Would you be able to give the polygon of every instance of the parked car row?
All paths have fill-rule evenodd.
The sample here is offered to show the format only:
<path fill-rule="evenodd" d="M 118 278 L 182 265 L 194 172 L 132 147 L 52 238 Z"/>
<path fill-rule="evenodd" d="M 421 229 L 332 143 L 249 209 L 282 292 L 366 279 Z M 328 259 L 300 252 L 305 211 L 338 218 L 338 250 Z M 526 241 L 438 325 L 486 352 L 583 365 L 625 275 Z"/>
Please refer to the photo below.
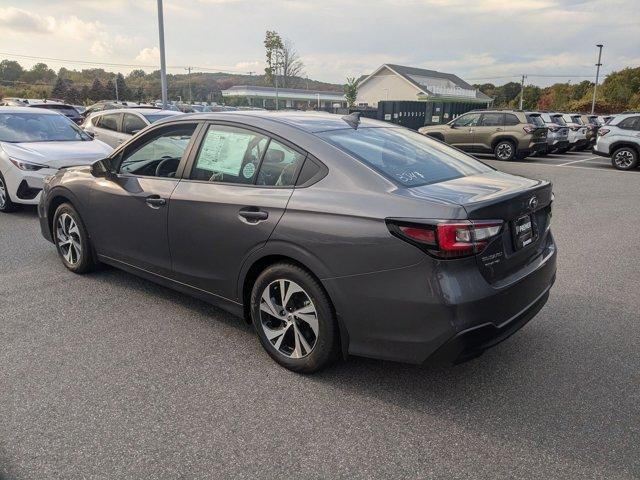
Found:
<path fill-rule="evenodd" d="M 640 151 L 638 145 L 640 141 L 640 118 L 638 112 L 627 112 L 614 116 L 511 110 L 476 110 L 461 115 L 448 123 L 442 125 L 424 126 L 418 130 L 421 134 L 434 138 L 470 153 L 492 153 L 496 159 L 505 161 L 522 159 L 531 155 L 543 156 L 554 153 L 565 153 L 570 150 L 581 151 L 592 148 L 596 154 L 612 157 L 612 164 L 617 169 L 628 170 L 638 166 Z"/>

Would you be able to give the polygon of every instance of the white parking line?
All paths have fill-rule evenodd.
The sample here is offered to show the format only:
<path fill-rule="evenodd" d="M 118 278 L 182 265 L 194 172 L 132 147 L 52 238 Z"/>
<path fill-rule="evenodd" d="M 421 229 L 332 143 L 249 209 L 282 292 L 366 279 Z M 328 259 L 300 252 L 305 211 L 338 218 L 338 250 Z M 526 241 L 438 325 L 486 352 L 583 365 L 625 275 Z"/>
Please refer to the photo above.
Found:
<path fill-rule="evenodd" d="M 576 163 L 583 162 L 596 159 L 600 159 L 602 157 L 597 156 L 594 156 L 590 157 L 583 159 L 576 160 L 560 164 L 556 165 L 559 166 L 564 166 Z"/>

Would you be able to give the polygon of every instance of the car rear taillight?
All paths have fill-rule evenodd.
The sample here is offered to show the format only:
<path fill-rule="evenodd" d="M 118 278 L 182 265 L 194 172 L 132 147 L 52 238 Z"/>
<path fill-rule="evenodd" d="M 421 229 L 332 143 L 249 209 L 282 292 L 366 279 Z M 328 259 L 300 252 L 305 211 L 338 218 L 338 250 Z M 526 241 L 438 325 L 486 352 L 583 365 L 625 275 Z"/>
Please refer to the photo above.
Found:
<path fill-rule="evenodd" d="M 533 133 L 536 129 L 536 127 L 532 125 L 525 125 L 523 128 L 524 132 L 528 134 L 529 134 Z"/>
<path fill-rule="evenodd" d="M 553 132 L 554 132 L 560 129 L 561 128 L 555 125 L 550 124 L 549 126 L 548 124 L 548 129 Z"/>
<path fill-rule="evenodd" d="M 568 127 L 573 131 L 578 131 L 580 128 L 580 126 L 576 125 Z"/>
<path fill-rule="evenodd" d="M 610 132 L 610 129 L 604 128 L 600 128 L 598 131 L 598 136 L 603 136 Z"/>
<path fill-rule="evenodd" d="M 500 232 L 503 224 L 502 220 L 478 221 L 443 222 L 433 224 L 424 224 L 409 222 L 405 222 L 401 220 L 387 219 L 387 226 L 392 234 L 420 248 L 433 256 L 445 259 L 461 258 L 477 254 L 483 251 L 491 239 L 497 236 Z"/>

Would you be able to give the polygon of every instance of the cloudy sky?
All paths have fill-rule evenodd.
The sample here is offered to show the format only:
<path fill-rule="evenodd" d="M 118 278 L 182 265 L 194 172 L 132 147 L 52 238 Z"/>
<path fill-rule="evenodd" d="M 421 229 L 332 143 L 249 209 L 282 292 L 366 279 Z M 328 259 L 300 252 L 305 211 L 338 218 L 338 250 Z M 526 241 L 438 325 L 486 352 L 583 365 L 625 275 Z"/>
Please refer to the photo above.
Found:
<path fill-rule="evenodd" d="M 370 72 L 382 63 L 397 63 L 455 73 L 474 83 L 504 83 L 523 73 L 529 75 L 528 83 L 543 85 L 569 79 L 552 77 L 566 74 L 577 82 L 594 73 L 597 42 L 605 45 L 603 56 L 604 73 L 628 66 L 640 66 L 640 0 L 215 0 L 165 0 L 165 29 L 169 72 L 179 73 L 187 66 L 244 73 L 262 71 L 264 67 L 263 41 L 265 30 L 272 29 L 294 42 L 305 64 L 307 76 L 319 80 L 343 83 L 345 78 Z M 41 59 L 52 67 L 80 68 L 88 66 L 78 61 L 146 66 L 149 72 L 159 63 L 156 0 L 0 0 L 0 58 L 14 58 L 27 67 Z M 128 71 L 134 67 L 104 65 L 104 69 Z M 76 61 L 64 62 L 50 60 L 45 57 Z"/>

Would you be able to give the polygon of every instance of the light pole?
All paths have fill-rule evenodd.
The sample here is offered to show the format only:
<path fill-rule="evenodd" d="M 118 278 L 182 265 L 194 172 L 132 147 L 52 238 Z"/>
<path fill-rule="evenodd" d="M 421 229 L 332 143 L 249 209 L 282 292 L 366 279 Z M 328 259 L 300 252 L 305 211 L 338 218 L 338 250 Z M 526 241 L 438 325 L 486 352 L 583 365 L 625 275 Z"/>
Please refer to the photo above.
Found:
<path fill-rule="evenodd" d="M 276 59 L 275 66 L 275 95 L 276 99 L 275 104 L 276 102 L 275 109 L 279 111 L 279 106 L 278 85 L 278 77 L 279 55 L 277 51 L 276 51 L 275 55 Z"/>
<path fill-rule="evenodd" d="M 162 0 L 157 0 L 158 10 L 159 43 L 160 55 L 160 67 L 161 83 L 162 99 L 163 109 L 167 109 L 168 105 L 167 84 L 165 54 L 164 33 L 163 10 L 163 5 Z"/>
<path fill-rule="evenodd" d="M 189 102 L 192 103 L 193 103 L 192 98 L 191 78 L 191 76 L 190 78 L 192 67 L 188 67 L 184 69 L 188 71 L 188 78 L 189 96 Z"/>
<path fill-rule="evenodd" d="M 116 101 L 119 101 L 118 83 L 118 76 L 116 73 L 115 82 L 115 87 Z"/>
<path fill-rule="evenodd" d="M 318 112 L 321 108 L 320 99 L 320 93 L 316 93 L 317 99 L 317 106 Z"/>
<path fill-rule="evenodd" d="M 600 66 L 602 66 L 601 59 L 603 44 L 599 44 L 595 46 L 598 47 L 599 51 L 598 56 L 598 60 L 596 65 L 597 69 L 596 72 L 596 77 L 594 87 L 592 103 L 591 112 L 592 116 L 594 114 L 596 97 L 596 92 L 598 83 Z"/>

